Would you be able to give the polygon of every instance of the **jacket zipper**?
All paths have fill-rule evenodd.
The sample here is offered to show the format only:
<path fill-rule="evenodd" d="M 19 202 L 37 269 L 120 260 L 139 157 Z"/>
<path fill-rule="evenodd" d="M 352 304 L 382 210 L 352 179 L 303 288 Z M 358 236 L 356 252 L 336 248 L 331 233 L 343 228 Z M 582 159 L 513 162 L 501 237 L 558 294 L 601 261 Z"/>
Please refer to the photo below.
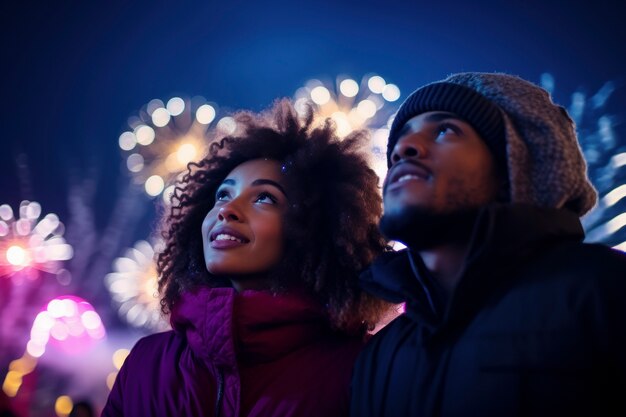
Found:
<path fill-rule="evenodd" d="M 215 410 L 215 414 L 214 412 L 215 417 L 219 417 L 221 412 L 223 396 L 224 386 L 224 381 L 223 370 L 218 368 L 218 375 L 217 373 L 218 381 L 218 387 L 216 405 Z"/>

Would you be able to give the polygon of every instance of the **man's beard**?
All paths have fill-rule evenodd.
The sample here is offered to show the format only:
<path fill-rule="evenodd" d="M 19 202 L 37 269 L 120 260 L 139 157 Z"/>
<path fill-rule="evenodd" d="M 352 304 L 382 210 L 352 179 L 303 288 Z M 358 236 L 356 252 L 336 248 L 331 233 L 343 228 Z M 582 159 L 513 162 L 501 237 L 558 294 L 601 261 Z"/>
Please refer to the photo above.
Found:
<path fill-rule="evenodd" d="M 461 209 L 449 212 L 438 212 L 432 209 L 409 206 L 390 214 L 384 214 L 380 222 L 380 228 L 383 234 L 389 239 L 400 242 L 412 249 L 419 250 L 425 250 L 448 244 L 457 244 L 467 242 L 471 235 L 479 209 L 473 208 Z"/>

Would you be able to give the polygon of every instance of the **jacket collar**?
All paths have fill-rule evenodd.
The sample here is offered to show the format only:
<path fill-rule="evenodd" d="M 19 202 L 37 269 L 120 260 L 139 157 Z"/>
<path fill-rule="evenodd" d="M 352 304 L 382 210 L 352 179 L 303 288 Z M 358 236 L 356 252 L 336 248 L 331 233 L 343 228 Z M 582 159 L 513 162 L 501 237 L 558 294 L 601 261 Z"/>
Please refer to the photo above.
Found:
<path fill-rule="evenodd" d="M 239 294 L 232 288 L 214 288 L 202 287 L 183 294 L 173 310 L 171 319 L 174 330 L 185 337 L 194 353 L 208 362 L 221 367 L 234 368 L 238 363 L 246 365 L 269 362 L 319 338 L 330 331 L 330 327 L 320 305 L 310 298 L 297 292 L 286 294 L 276 295 L 263 291 L 245 291 Z"/>
<path fill-rule="evenodd" d="M 581 241 L 585 236 L 577 215 L 568 210 L 541 208 L 520 204 L 494 204 L 484 208 L 478 215 L 470 242 L 469 253 L 458 285 L 444 309 L 434 313 L 428 302 L 429 298 L 433 296 L 432 281 L 418 254 L 409 254 L 407 249 L 397 252 L 387 253 L 377 259 L 366 272 L 361 275 L 361 285 L 367 291 L 394 303 L 405 302 L 407 314 L 421 320 L 434 328 L 444 322 L 469 319 L 486 298 L 513 276 L 516 266 L 549 245 L 563 241 Z M 409 256 L 413 256 L 413 269 L 410 263 Z"/>

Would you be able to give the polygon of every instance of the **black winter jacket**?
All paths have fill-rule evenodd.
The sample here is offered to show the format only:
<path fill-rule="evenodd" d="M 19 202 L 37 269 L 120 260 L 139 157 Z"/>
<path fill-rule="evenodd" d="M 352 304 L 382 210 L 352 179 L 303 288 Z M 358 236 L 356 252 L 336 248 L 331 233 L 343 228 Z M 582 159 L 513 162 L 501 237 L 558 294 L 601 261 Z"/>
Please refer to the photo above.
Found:
<path fill-rule="evenodd" d="M 406 312 L 373 337 L 359 357 L 353 376 L 351 415 L 355 417 L 380 416 L 508 416 L 626 416 L 626 254 L 600 245 L 581 243 L 584 236 L 578 217 L 566 210 L 539 209 L 521 205 L 489 206 L 479 216 L 462 276 L 450 299 L 444 300 L 419 257 L 406 251 L 385 254 L 361 277 L 363 287 L 369 292 L 393 302 L 406 302 Z"/>

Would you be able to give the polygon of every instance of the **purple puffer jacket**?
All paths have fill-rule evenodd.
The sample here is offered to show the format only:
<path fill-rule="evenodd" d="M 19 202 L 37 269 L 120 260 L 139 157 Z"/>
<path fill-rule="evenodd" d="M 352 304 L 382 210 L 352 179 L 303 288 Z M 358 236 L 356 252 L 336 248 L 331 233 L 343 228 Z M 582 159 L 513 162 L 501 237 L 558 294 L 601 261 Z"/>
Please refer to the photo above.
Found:
<path fill-rule="evenodd" d="M 121 369 L 102 413 L 102 417 L 195 416 L 348 416 L 350 379 L 354 361 L 363 343 L 360 339 L 347 337 L 333 332 L 318 305 L 306 297 L 294 294 L 276 296 L 261 291 L 245 291 L 239 294 L 230 288 L 204 288 L 183 295 L 173 312 L 171 320 L 174 330 L 145 337 L 138 341 Z"/>

